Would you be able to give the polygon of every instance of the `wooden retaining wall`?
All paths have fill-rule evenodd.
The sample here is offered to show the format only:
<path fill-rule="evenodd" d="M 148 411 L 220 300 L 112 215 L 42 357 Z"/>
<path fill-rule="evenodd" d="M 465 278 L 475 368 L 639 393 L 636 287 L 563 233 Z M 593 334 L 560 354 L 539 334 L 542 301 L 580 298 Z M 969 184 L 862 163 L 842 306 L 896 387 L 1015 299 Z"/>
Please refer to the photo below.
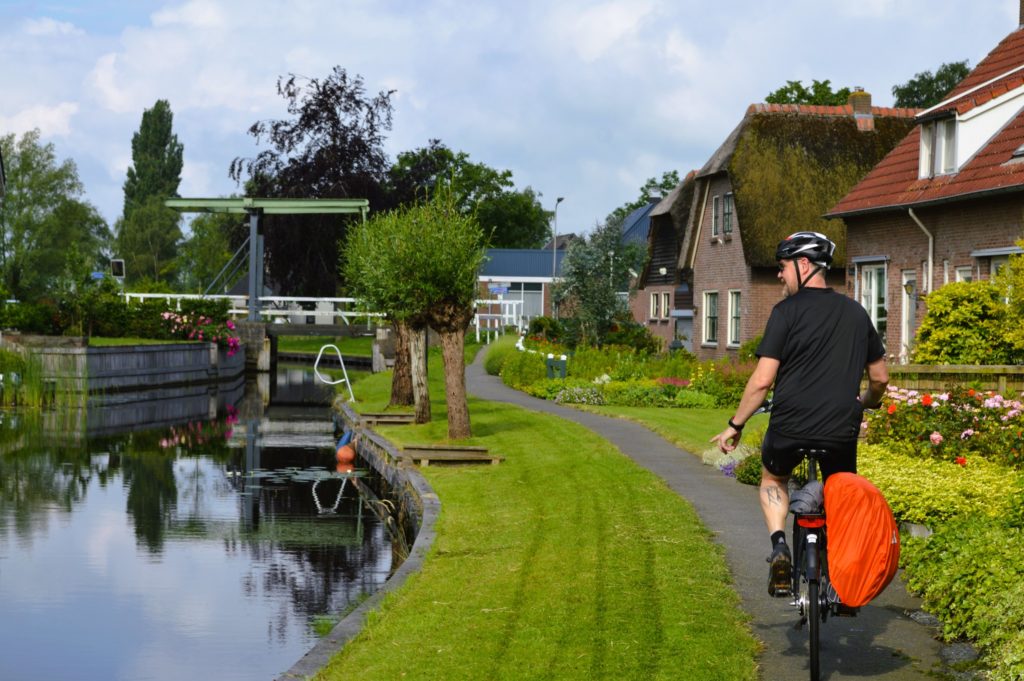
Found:
<path fill-rule="evenodd" d="M 245 373 L 245 353 L 243 349 L 229 357 L 226 350 L 211 343 L 175 343 L 128 346 L 88 347 L 79 339 L 22 336 L 16 337 L 7 336 L 4 340 L 26 350 L 42 364 L 43 378 L 58 381 L 58 390 L 79 393 L 97 393 L 142 390 L 171 386 L 213 383 L 234 379 Z"/>

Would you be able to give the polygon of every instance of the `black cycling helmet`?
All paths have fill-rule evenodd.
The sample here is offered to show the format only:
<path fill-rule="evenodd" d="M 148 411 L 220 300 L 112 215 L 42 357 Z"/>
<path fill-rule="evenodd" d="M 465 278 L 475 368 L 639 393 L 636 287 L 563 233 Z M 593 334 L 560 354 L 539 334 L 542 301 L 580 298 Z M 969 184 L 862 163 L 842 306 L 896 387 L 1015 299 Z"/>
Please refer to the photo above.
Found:
<path fill-rule="evenodd" d="M 809 231 L 800 231 L 789 235 L 778 244 L 775 257 L 776 260 L 786 260 L 805 257 L 811 262 L 826 270 L 831 265 L 836 244 L 823 234 Z"/>

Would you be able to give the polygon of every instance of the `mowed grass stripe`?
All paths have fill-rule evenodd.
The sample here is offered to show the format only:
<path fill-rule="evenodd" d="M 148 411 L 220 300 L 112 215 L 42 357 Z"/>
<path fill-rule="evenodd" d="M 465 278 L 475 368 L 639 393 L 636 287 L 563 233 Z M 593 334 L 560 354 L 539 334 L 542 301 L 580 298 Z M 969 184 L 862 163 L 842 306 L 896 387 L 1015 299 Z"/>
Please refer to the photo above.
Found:
<path fill-rule="evenodd" d="M 474 439 L 507 459 L 499 466 L 457 467 L 431 466 L 422 470 L 442 500 L 435 544 L 421 572 L 388 598 L 370 618 L 364 631 L 334 658 L 318 679 L 519 679 L 755 679 L 755 644 L 730 584 L 723 556 L 686 502 L 604 440 L 572 422 L 502 404 L 470 400 Z M 430 425 L 381 428 L 385 435 L 401 445 L 444 441 L 445 419 L 440 365 L 431 368 L 434 415 Z M 374 395 L 373 383 L 390 380 L 379 374 L 356 384 L 362 410 L 378 410 L 387 396 Z"/>

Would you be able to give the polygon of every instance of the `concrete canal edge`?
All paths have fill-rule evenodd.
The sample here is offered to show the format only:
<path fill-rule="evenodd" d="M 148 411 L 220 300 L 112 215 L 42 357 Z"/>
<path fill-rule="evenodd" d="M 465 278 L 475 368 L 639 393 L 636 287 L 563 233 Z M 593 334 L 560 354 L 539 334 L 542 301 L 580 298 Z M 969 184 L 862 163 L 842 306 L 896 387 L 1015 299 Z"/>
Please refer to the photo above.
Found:
<path fill-rule="evenodd" d="M 331 658 L 362 630 L 368 614 L 377 608 L 388 593 L 398 588 L 413 574 L 420 570 L 435 538 L 435 526 L 440 510 L 440 503 L 436 494 L 416 468 L 401 466 L 402 459 L 394 445 L 373 431 L 360 425 L 358 415 L 339 398 L 334 404 L 346 426 L 354 430 L 357 450 L 360 457 L 384 479 L 401 500 L 400 507 L 408 509 L 412 512 L 412 520 L 417 530 L 415 539 L 408 557 L 381 588 L 344 617 L 301 658 L 287 671 L 276 677 L 274 681 L 290 681 L 310 678 L 327 665 Z"/>

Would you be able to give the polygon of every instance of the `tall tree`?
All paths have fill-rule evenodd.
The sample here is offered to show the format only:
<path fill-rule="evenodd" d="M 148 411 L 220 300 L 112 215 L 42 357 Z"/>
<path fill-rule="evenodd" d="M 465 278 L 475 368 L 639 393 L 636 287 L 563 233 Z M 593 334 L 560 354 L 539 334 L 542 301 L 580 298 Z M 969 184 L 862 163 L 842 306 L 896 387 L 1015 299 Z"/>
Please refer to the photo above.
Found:
<path fill-rule="evenodd" d="M 124 189 L 124 204 L 123 215 L 127 220 L 133 211 L 154 196 L 164 199 L 178 196 L 177 192 L 180 184 L 183 161 L 183 146 L 173 132 L 173 114 L 168 101 L 160 99 L 152 107 L 143 112 L 139 130 L 132 136 L 132 164 L 128 169 Z"/>
<path fill-rule="evenodd" d="M 605 224 L 613 224 L 617 226 L 621 226 L 626 217 L 635 210 L 647 205 L 653 200 L 668 195 L 680 182 L 678 172 L 673 170 L 663 172 L 660 179 L 653 177 L 649 178 L 640 189 L 638 198 L 617 208 L 606 217 Z"/>
<path fill-rule="evenodd" d="M 94 207 L 81 199 L 83 188 L 73 161 L 69 159 L 58 162 L 53 143 L 41 143 L 40 131 L 32 130 L 18 139 L 12 134 L 0 137 L 0 149 L 6 164 L 6 195 L 0 205 L 0 268 L 6 293 L 21 299 L 33 299 L 50 292 L 51 286 L 67 267 L 68 244 L 76 243 L 76 259 L 82 259 L 93 269 L 102 268 L 108 257 L 105 249 L 110 240 L 109 228 Z"/>
<path fill-rule="evenodd" d="M 627 304 L 617 294 L 627 282 L 629 268 L 639 269 L 646 251 L 636 243 L 625 244 L 621 242 L 620 224 L 608 222 L 583 239 L 575 241 L 570 245 L 562 264 L 562 277 L 555 285 L 554 298 L 564 313 L 570 312 L 570 326 L 575 325 L 579 345 L 600 345 L 611 328 L 615 315 L 625 310 Z"/>
<path fill-rule="evenodd" d="M 126 279 L 134 283 L 144 280 L 165 281 L 174 276 L 174 262 L 181 237 L 179 214 L 162 206 L 165 199 L 177 196 L 183 162 L 183 146 L 173 132 L 173 114 L 167 100 L 158 100 L 153 107 L 143 112 L 139 130 L 132 137 L 132 164 L 129 168 L 124 186 L 124 207 L 122 216 L 117 225 L 118 255 L 125 259 Z"/>
<path fill-rule="evenodd" d="M 894 85 L 891 92 L 895 98 L 894 107 L 927 108 L 939 103 L 955 86 L 967 76 L 970 71 L 967 60 L 962 61 L 942 64 L 935 72 L 925 71 L 916 74 L 912 79 L 901 85 Z"/>
<path fill-rule="evenodd" d="M 244 180 L 247 194 L 265 197 L 294 198 L 368 198 L 372 210 L 384 206 L 384 184 L 389 164 L 383 148 L 385 132 L 391 129 L 393 89 L 368 96 L 361 76 L 350 77 L 345 69 L 336 66 L 325 79 L 302 78 L 293 74 L 278 80 L 277 91 L 287 102 L 288 119 L 255 122 L 248 131 L 259 142 L 271 145 L 254 158 L 234 158 L 229 169 L 230 177 L 241 184 Z M 334 295 L 338 282 L 338 244 L 352 220 L 332 216 L 270 216 L 265 221 L 265 256 L 269 280 L 276 283 L 284 293 L 311 295 Z"/>
<path fill-rule="evenodd" d="M 537 248 L 543 244 L 548 234 L 549 213 L 540 205 L 540 194 L 528 187 L 522 190 L 515 190 L 511 171 L 493 169 L 485 164 L 472 162 L 467 152 L 453 151 L 437 139 L 431 139 L 426 147 L 400 153 L 388 173 L 388 183 L 390 206 L 407 205 L 419 200 L 427 199 L 435 188 L 442 187 L 451 192 L 457 209 L 464 214 L 475 213 L 489 238 L 490 246 L 500 248 Z"/>
<path fill-rule="evenodd" d="M 802 104 L 840 106 L 847 104 L 851 91 L 849 87 L 844 87 L 836 91 L 832 90 L 830 80 L 827 79 L 823 81 L 813 80 L 810 88 L 805 87 L 801 81 L 787 81 L 787 84 L 769 94 L 764 100 L 768 103 L 785 104 Z"/>
<path fill-rule="evenodd" d="M 466 330 L 474 317 L 478 270 L 484 258 L 485 243 L 483 232 L 474 217 L 458 210 L 451 191 L 435 191 L 430 200 L 385 214 L 353 231 L 346 248 L 346 268 L 355 294 L 398 318 L 421 318 L 440 335 L 444 362 L 449 439 L 470 438 L 471 432 L 465 386 L 464 342 Z M 382 250 L 376 247 L 379 239 L 391 246 Z M 415 375 L 418 363 L 414 360 L 413 369 Z"/>

